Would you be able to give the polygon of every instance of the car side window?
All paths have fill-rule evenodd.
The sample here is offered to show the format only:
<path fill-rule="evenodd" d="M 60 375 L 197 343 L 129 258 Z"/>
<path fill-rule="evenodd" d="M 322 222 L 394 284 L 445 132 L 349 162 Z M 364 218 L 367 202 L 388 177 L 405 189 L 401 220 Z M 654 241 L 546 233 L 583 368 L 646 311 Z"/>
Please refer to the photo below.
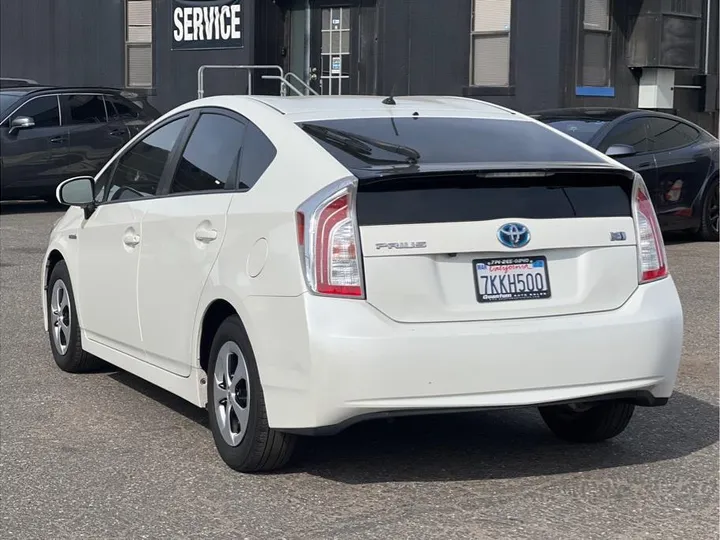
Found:
<path fill-rule="evenodd" d="M 626 120 L 615 126 L 605 138 L 600 148 L 603 153 L 614 144 L 625 144 L 633 147 L 638 154 L 650 151 L 650 142 L 648 141 L 647 126 L 647 118 L 631 118 L 630 120 Z"/>
<path fill-rule="evenodd" d="M 652 142 L 652 149 L 655 151 L 664 151 L 689 145 L 699 137 L 699 132 L 690 126 L 682 122 L 665 118 L 651 118 L 649 122 L 649 137 Z"/>
<path fill-rule="evenodd" d="M 63 125 L 78 125 L 104 123 L 107 122 L 107 115 L 104 100 L 102 95 L 89 95 L 80 94 L 76 95 L 61 95 L 60 99 L 63 109 L 68 117 L 63 120 Z"/>
<path fill-rule="evenodd" d="M 245 132 L 245 124 L 228 116 L 214 113 L 202 113 L 196 124 L 179 161 L 169 193 L 178 193 L 223 190 L 231 179 L 231 174 L 237 170 Z"/>
<path fill-rule="evenodd" d="M 277 153 L 275 146 L 272 143 L 262 132 L 258 127 L 251 123 L 247 127 L 239 176 L 238 189 L 245 190 L 252 188 L 274 159 Z"/>
<path fill-rule="evenodd" d="M 615 144 L 632 145 L 637 153 L 642 153 L 650 150 L 650 145 L 648 140 L 647 125 L 647 118 L 633 118 L 622 122 L 611 130 L 602 143 L 600 150 L 604 152 L 611 146 Z"/>
<path fill-rule="evenodd" d="M 139 110 L 135 108 L 133 104 L 118 96 L 106 95 L 105 99 L 108 109 L 108 114 L 111 120 L 115 121 L 120 120 L 133 120 L 139 118 Z"/>
<path fill-rule="evenodd" d="M 138 142 L 119 159 L 114 171 L 105 200 L 110 201 L 129 200 L 156 195 L 161 180 L 162 174 L 171 152 L 185 125 L 187 118 L 183 117 L 166 124 L 148 135 Z"/>
<path fill-rule="evenodd" d="M 48 95 L 35 98 L 28 102 L 13 114 L 13 119 L 21 116 L 30 117 L 34 120 L 35 128 L 60 127 L 60 113 L 58 105 L 58 100 L 56 95 Z"/>

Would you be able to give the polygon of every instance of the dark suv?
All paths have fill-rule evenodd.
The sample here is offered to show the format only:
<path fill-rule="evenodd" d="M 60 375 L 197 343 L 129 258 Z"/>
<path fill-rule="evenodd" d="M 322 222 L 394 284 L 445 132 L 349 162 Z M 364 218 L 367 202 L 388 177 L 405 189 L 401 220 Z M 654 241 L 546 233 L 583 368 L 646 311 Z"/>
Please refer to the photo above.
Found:
<path fill-rule="evenodd" d="M 29 85 L 0 89 L 0 200 L 23 199 L 43 199 L 54 202 L 56 186 L 63 180 L 80 175 L 96 175 L 109 158 L 136 134 L 160 115 L 138 95 L 108 88 L 53 87 Z"/>

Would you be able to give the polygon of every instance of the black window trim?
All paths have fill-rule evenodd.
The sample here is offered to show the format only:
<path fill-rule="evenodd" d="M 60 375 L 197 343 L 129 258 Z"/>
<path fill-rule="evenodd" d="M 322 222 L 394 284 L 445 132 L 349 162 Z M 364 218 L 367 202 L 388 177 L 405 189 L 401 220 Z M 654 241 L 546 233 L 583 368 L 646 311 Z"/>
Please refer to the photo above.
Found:
<path fill-rule="evenodd" d="M 157 124 L 150 130 L 143 133 L 141 137 L 136 140 L 132 144 L 113 156 L 112 161 L 95 176 L 95 182 L 103 174 L 110 169 L 110 183 L 113 178 L 120 160 L 148 137 L 172 122 L 185 118 L 188 119 L 173 146 L 163 169 L 156 194 L 138 199 L 119 200 L 113 201 L 104 200 L 94 203 L 96 207 L 107 205 L 111 205 L 129 203 L 156 199 L 164 196 L 161 191 L 166 181 L 166 177 L 169 172 L 169 165 L 173 160 L 177 151 L 179 142 L 183 140 L 187 135 L 189 126 L 193 123 L 193 117 L 196 113 L 196 110 L 185 110 L 165 119 Z M 106 192 L 106 197 L 109 192 L 109 187 L 113 184 L 109 183 Z"/>
<path fill-rule="evenodd" d="M 166 197 L 171 197 L 223 193 L 228 191 L 235 192 L 247 192 L 249 189 L 240 189 L 237 187 L 239 182 L 238 176 L 241 169 L 242 158 L 244 145 L 241 148 L 238 159 L 236 159 L 230 172 L 230 182 L 226 183 L 223 189 L 170 193 L 170 189 L 176 173 L 178 165 L 196 125 L 203 114 L 214 114 L 224 116 L 241 123 L 247 133 L 248 125 L 252 123 L 243 116 L 231 110 L 219 107 L 203 107 L 194 110 L 194 117 L 189 123 L 193 124 L 187 133 L 182 134 L 179 140 L 180 146 L 176 155 L 173 156 L 167 161 L 172 167 L 166 183 L 164 178 L 162 179 L 158 189 L 159 196 Z"/>
<path fill-rule="evenodd" d="M 5 116 L 0 123 L 0 126 L 4 125 L 6 121 L 13 117 L 16 112 L 29 103 L 37 99 L 45 97 L 51 97 L 55 96 L 56 98 L 59 114 L 59 125 L 56 127 L 61 127 L 64 125 L 63 122 L 62 107 L 60 101 L 60 93 L 54 92 L 49 93 L 35 94 L 30 96 L 13 110 L 12 112 Z"/>
<path fill-rule="evenodd" d="M 227 184 L 223 190 L 211 190 L 170 193 L 169 190 L 180 159 L 199 117 L 203 114 L 220 114 L 226 116 L 242 123 L 246 130 L 252 125 L 256 126 L 259 131 L 264 133 L 258 126 L 242 115 L 232 110 L 216 106 L 209 106 L 181 111 L 157 124 L 120 153 L 113 156 L 112 161 L 95 176 L 95 181 L 105 172 L 110 171 L 111 181 L 120 160 L 138 144 L 155 132 L 170 123 L 183 118 L 188 118 L 170 153 L 160 178 L 156 194 L 138 199 L 96 202 L 95 206 L 111 205 L 158 199 L 230 192 L 235 193 L 247 193 L 254 185 L 247 188 L 238 188 L 242 159 L 243 149 L 231 173 L 232 182 Z"/>

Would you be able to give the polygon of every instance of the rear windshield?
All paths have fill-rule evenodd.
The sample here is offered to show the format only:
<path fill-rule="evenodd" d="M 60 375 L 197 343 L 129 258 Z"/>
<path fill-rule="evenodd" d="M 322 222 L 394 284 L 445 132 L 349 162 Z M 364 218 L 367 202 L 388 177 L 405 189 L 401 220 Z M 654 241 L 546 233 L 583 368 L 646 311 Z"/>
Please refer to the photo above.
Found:
<path fill-rule="evenodd" d="M 585 143 L 586 143 L 608 122 L 589 119 L 548 119 L 542 121 L 563 132 Z"/>
<path fill-rule="evenodd" d="M 510 120 L 464 118 L 417 118 L 362 118 L 305 122 L 299 124 L 339 161 L 350 169 L 361 169 L 379 165 L 384 161 L 390 163 L 407 161 L 407 148 L 416 152 L 416 163 L 439 164 L 465 164 L 517 162 L 569 162 L 602 163 L 602 159 L 580 146 L 534 122 Z M 370 145 L 372 150 L 365 155 L 336 137 L 331 141 L 318 130 L 317 126 L 353 135 L 357 135 L 393 145 L 401 145 L 406 149 L 404 154 Z"/>

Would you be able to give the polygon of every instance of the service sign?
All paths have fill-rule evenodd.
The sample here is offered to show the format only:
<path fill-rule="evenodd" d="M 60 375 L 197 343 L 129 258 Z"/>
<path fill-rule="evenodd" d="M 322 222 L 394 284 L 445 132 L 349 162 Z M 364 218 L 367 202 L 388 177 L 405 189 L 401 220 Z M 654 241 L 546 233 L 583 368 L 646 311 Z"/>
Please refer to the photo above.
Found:
<path fill-rule="evenodd" d="M 171 0 L 173 30 L 172 35 L 172 50 L 226 49 L 243 47 L 243 21 L 244 17 L 242 0 Z"/>

